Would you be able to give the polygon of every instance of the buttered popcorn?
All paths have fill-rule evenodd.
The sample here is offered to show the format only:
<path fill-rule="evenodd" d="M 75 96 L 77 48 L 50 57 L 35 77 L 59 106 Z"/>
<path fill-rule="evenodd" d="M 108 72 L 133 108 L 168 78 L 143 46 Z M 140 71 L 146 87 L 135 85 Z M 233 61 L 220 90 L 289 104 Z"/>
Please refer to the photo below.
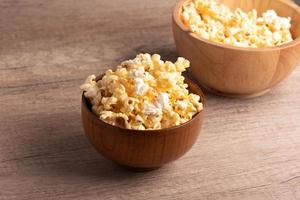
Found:
<path fill-rule="evenodd" d="M 184 83 L 184 77 L 180 74 L 190 66 L 188 59 L 180 58 L 174 63 L 168 61 L 164 62 L 159 55 L 139 54 L 135 59 L 126 61 L 120 64 L 115 71 L 108 70 L 100 81 L 96 81 L 96 75 L 89 76 L 81 88 L 84 92 L 85 97 L 89 99 L 91 103 L 93 112 L 103 121 L 112 125 L 129 129 L 143 130 L 167 128 L 181 124 L 188 121 L 197 113 L 203 109 L 200 96 L 191 93 L 187 90 L 188 85 Z"/>
<path fill-rule="evenodd" d="M 232 12 L 230 8 L 222 4 L 217 4 L 216 0 L 193 0 L 184 6 L 183 5 L 182 18 L 185 25 L 193 32 L 201 37 L 215 42 L 227 44 L 240 47 L 248 47 L 259 48 L 277 46 L 292 41 L 292 36 L 290 31 L 291 25 L 291 18 L 279 17 L 274 10 L 269 10 L 263 13 L 262 17 L 258 17 L 257 12 L 255 9 L 247 13 L 244 12 L 239 8 Z"/>

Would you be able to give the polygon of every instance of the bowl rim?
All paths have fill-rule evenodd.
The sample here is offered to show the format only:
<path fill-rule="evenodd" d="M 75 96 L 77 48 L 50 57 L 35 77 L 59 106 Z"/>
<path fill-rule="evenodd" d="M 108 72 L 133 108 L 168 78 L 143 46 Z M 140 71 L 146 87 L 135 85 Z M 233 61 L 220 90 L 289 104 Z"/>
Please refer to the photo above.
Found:
<path fill-rule="evenodd" d="M 84 95 L 85 92 L 82 92 L 81 106 L 84 106 L 84 109 L 88 110 L 88 111 L 93 118 L 94 119 L 98 122 L 96 123 L 101 123 L 101 125 L 103 125 L 109 128 L 112 128 L 118 130 L 122 130 L 119 132 L 127 132 L 140 134 L 143 133 L 148 133 L 163 132 L 168 133 L 173 131 L 170 130 L 172 130 L 184 127 L 185 126 L 195 120 L 197 120 L 195 119 L 201 116 L 199 115 L 204 113 L 205 104 L 206 100 L 203 92 L 199 86 L 190 79 L 186 77 L 185 76 L 185 80 L 188 80 L 189 84 L 193 85 L 193 87 L 195 87 L 200 94 L 201 102 L 203 105 L 203 109 L 194 115 L 193 118 L 186 122 L 182 124 L 174 126 L 167 128 L 157 129 L 143 130 L 129 129 L 116 126 L 110 124 L 105 122 L 98 117 L 89 107 L 88 105 L 87 105 L 89 101 Z M 102 75 L 96 77 L 100 77 L 104 75 L 103 73 Z"/>
<path fill-rule="evenodd" d="M 294 40 L 284 44 L 278 46 L 268 47 L 259 48 L 243 47 L 239 47 L 227 44 L 224 44 L 212 41 L 209 40 L 201 37 L 190 31 L 187 26 L 183 24 L 180 13 L 181 13 L 182 6 L 188 2 L 193 1 L 191 0 L 182 0 L 178 1 L 173 10 L 173 12 L 172 16 L 173 20 L 177 25 L 183 31 L 189 35 L 193 38 L 202 42 L 218 47 L 222 48 L 227 49 L 242 51 L 260 52 L 269 51 L 277 51 L 283 49 L 289 48 L 294 46 L 300 44 L 300 36 L 299 36 L 295 39 Z M 300 17 L 300 7 L 294 3 L 284 0 L 275 0 L 285 4 L 295 10 L 299 15 Z"/>

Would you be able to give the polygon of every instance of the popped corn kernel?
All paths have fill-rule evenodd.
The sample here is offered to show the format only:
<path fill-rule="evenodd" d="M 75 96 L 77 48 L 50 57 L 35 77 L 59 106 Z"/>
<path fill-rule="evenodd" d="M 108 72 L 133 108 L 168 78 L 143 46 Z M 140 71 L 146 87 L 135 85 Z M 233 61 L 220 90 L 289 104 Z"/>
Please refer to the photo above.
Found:
<path fill-rule="evenodd" d="M 112 125 L 129 129 L 142 130 L 146 130 L 166 128 L 182 124 L 192 119 L 192 117 L 204 108 L 199 95 L 189 93 L 182 74 L 190 65 L 189 61 L 183 58 L 179 57 L 175 63 L 162 61 L 160 56 L 156 54 L 152 55 L 148 54 L 139 54 L 133 59 L 122 62 L 115 70 L 108 70 L 102 78 L 96 82 L 96 75 L 89 76 L 81 87 L 84 92 L 85 97 L 88 98 L 92 105 L 92 111 L 103 121 Z"/>
<path fill-rule="evenodd" d="M 259 18 L 255 9 L 254 9 L 247 13 L 238 8 L 232 12 L 229 7 L 222 4 L 218 4 L 215 0 L 193 0 L 183 6 L 182 17 L 182 21 L 190 30 L 192 32 L 205 39 L 216 42 L 241 47 L 248 47 L 257 48 L 270 47 L 284 44 L 293 40 L 292 35 L 290 30 L 291 26 L 291 17 L 281 17 L 273 10 L 268 10 L 261 15 Z"/>

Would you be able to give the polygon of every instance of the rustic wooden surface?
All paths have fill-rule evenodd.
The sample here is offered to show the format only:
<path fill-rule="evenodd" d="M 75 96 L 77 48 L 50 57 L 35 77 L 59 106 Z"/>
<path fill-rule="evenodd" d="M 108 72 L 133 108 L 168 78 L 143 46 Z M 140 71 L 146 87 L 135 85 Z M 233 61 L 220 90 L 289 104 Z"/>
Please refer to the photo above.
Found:
<path fill-rule="evenodd" d="M 171 10 L 175 0 L 155 0 L 149 1 L 129 0 L 86 0 L 0 0 L 0 162 L 0 199 L 152 199 L 208 199 L 231 200 L 250 199 L 261 200 L 280 199 L 295 200 L 300 198 L 300 71 L 299 66 L 289 78 L 265 96 L 251 100 L 242 100 L 222 98 L 207 94 L 207 102 L 206 117 L 202 134 L 193 149 L 185 156 L 179 160 L 158 170 L 147 173 L 134 173 L 127 171 L 104 159 L 91 147 L 83 133 L 80 118 L 80 93 L 79 86 L 88 74 L 99 73 L 125 59 L 130 58 L 139 52 L 161 53 L 164 58 L 174 60 L 176 56 L 171 30 Z"/>

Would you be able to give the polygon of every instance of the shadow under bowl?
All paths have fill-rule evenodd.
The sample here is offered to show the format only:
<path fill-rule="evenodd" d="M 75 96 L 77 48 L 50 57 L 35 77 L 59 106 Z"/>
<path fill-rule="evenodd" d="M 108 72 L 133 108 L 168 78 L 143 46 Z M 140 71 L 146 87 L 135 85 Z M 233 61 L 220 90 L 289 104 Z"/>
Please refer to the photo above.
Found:
<path fill-rule="evenodd" d="M 158 168 L 165 164 L 177 159 L 186 153 L 194 144 L 200 132 L 203 121 L 203 110 L 198 113 L 189 121 L 181 125 L 169 128 L 157 130 L 131 130 L 117 127 L 106 123 L 99 119 L 92 111 L 89 101 L 82 95 L 81 113 L 84 130 L 86 135 L 91 143 L 96 149 L 101 154 L 105 157 L 129 169 L 139 171 L 145 171 Z M 203 106 L 205 101 L 203 93 L 197 85 L 186 79 L 189 91 L 200 96 Z"/>
<path fill-rule="evenodd" d="M 191 61 L 191 66 L 190 70 L 197 80 L 203 87 L 216 94 L 233 97 L 244 97 L 246 98 L 259 96 L 265 93 L 289 75 L 300 61 L 300 8 L 293 3 L 285 0 L 218 0 L 217 2 L 227 5 L 232 9 L 240 8 L 245 11 L 249 11 L 253 9 L 257 10 L 259 15 L 269 9 L 275 10 L 279 16 L 292 17 L 292 26 L 291 30 L 294 40 L 283 45 L 265 48 L 248 48 L 236 47 L 224 44 L 213 42 L 200 37 L 190 31 L 183 23 L 181 19 L 182 7 L 191 0 L 180 0 L 176 6 L 173 13 L 173 33 L 176 46 L 179 55 Z"/>

